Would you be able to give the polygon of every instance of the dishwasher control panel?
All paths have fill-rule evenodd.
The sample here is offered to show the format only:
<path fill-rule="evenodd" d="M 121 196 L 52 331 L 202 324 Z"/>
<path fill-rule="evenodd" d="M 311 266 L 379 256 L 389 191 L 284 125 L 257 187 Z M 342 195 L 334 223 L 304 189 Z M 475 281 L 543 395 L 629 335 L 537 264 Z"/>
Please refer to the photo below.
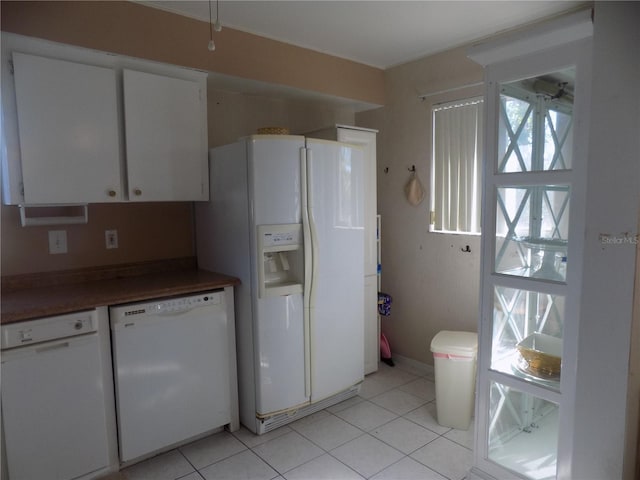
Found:
<path fill-rule="evenodd" d="M 222 300 L 222 292 L 210 292 L 195 296 L 164 300 L 155 304 L 153 311 L 156 313 L 176 313 L 181 311 L 208 305 L 219 304 Z"/>
<path fill-rule="evenodd" d="M 10 324 L 2 326 L 1 345 L 1 349 L 7 349 L 64 338 L 80 335 L 97 331 L 97 313 L 95 309 L 90 311 L 76 312 L 69 314 L 43 318 L 29 321 Z"/>
<path fill-rule="evenodd" d="M 114 315 L 120 318 L 135 318 L 136 316 L 166 314 L 175 314 L 206 306 L 221 304 L 223 300 L 224 291 L 211 291 L 189 296 L 173 298 L 166 298 L 150 302 L 136 303 L 118 306 L 111 309 L 112 321 Z"/>

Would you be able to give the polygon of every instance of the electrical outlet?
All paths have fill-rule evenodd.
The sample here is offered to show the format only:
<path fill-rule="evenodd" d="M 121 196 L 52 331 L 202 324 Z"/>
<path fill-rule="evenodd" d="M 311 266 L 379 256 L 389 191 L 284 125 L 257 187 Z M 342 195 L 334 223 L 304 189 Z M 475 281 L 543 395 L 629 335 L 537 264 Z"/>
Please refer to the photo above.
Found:
<path fill-rule="evenodd" d="M 65 230 L 58 230 L 54 231 L 48 231 L 49 249 L 49 254 L 62 254 L 67 253 L 67 235 Z"/>
<path fill-rule="evenodd" d="M 117 230 L 106 230 L 105 233 L 105 245 L 107 249 L 117 249 L 118 247 L 118 235 Z"/>

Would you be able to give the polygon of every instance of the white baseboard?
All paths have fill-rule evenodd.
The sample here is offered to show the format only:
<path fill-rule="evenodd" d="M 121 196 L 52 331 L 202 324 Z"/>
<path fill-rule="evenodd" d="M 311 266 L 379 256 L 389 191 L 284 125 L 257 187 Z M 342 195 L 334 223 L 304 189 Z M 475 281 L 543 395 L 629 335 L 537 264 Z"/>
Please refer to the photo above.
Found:
<path fill-rule="evenodd" d="M 394 363 L 401 369 L 410 371 L 410 372 L 429 377 L 433 379 L 434 377 L 434 366 L 406 357 L 399 355 L 394 354 L 393 359 Z"/>

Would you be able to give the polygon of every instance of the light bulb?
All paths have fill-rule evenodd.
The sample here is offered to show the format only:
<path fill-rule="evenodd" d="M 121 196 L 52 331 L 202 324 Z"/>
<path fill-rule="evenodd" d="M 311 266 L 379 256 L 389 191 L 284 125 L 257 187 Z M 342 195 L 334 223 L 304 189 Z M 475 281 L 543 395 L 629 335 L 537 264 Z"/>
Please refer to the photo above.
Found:
<path fill-rule="evenodd" d="M 215 51 L 215 44 L 212 38 L 208 43 L 208 50 L 211 51 Z"/>
<path fill-rule="evenodd" d="M 222 30 L 222 26 L 221 22 L 217 19 L 216 20 L 213 27 L 216 32 L 220 32 Z"/>

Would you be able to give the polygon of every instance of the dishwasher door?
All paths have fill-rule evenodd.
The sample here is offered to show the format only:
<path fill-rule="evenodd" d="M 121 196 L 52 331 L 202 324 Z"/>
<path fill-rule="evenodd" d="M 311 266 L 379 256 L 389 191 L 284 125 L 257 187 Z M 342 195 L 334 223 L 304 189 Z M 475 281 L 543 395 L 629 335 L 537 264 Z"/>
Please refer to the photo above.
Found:
<path fill-rule="evenodd" d="M 229 355 L 236 353 L 229 351 L 227 330 L 229 326 L 226 311 L 224 292 L 210 292 L 196 296 L 168 299 L 150 303 L 129 304 L 109 308 L 112 333 L 120 457 L 122 462 L 127 462 L 167 448 L 230 423 Z"/>
<path fill-rule="evenodd" d="M 108 467 L 110 463 L 108 421 L 105 400 L 104 368 L 98 335 L 95 331 L 87 334 L 24 346 L 2 351 L 2 411 L 9 476 L 10 480 L 38 479 L 65 480 L 79 477 Z M 56 316 L 46 320 L 8 326 L 3 333 L 20 328 L 19 335 L 36 337 L 39 332 L 58 328 Z M 89 313 L 59 317 L 61 322 L 76 324 L 85 320 L 86 315 L 95 315 Z"/>

